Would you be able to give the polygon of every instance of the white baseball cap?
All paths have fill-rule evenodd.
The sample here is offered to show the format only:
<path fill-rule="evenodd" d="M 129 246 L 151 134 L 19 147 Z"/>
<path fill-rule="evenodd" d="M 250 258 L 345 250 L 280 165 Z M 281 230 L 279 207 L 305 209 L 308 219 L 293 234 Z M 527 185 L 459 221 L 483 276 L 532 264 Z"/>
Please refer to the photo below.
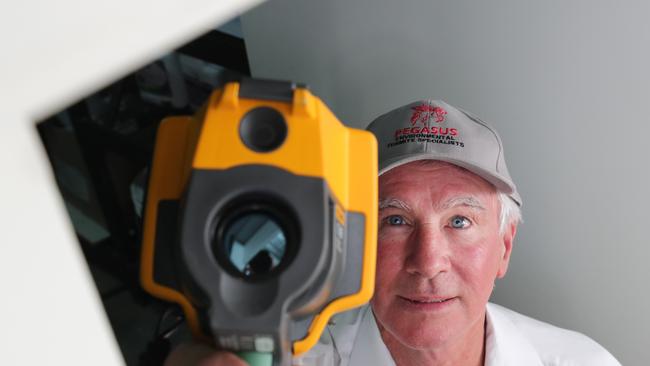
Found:
<path fill-rule="evenodd" d="M 440 100 L 421 100 L 395 109 L 377 118 L 366 128 L 377 137 L 379 154 L 379 175 L 401 165 L 418 160 L 438 160 L 454 164 L 475 173 L 492 184 L 500 191 L 508 195 L 521 207 L 522 201 L 507 169 L 502 142 L 496 130 L 475 116 L 454 107 Z"/>

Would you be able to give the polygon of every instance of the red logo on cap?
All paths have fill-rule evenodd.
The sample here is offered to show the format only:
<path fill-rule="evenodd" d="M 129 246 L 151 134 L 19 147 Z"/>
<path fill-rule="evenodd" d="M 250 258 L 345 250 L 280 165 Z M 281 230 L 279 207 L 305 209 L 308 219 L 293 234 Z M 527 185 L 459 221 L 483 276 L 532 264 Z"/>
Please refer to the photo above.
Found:
<path fill-rule="evenodd" d="M 436 118 L 433 120 L 437 123 L 440 123 L 444 121 L 447 111 L 440 107 L 435 107 L 431 105 L 427 104 L 423 104 L 410 108 L 414 111 L 410 119 L 412 126 L 415 126 L 419 121 L 426 125 L 429 120 L 433 117 Z"/>

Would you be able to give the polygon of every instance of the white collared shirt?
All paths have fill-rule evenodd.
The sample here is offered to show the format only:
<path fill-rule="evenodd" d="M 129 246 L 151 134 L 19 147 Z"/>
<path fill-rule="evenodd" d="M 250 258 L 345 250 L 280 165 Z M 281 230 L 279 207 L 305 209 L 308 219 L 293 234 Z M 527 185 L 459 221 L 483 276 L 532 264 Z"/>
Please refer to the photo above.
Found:
<path fill-rule="evenodd" d="M 588 337 L 580 333 L 556 327 L 520 314 L 495 304 L 488 303 L 486 309 L 485 366 L 620 366 L 619 362 L 604 348 Z M 369 305 L 337 316 L 334 324 L 328 326 L 318 344 L 304 355 L 293 360 L 295 366 L 395 366 L 395 363 L 382 340 L 372 311 Z"/>

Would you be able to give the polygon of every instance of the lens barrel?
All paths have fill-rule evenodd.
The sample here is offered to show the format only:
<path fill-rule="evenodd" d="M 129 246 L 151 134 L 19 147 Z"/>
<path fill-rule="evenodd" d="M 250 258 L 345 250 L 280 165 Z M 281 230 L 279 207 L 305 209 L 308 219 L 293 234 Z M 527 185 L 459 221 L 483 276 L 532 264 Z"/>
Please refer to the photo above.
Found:
<path fill-rule="evenodd" d="M 268 107 L 258 107 L 252 109 L 244 115 L 240 122 L 239 129 L 240 138 L 245 145 L 251 150 L 264 153 L 273 151 L 283 144 L 287 136 L 288 131 L 287 124 L 282 114 L 275 109 Z"/>

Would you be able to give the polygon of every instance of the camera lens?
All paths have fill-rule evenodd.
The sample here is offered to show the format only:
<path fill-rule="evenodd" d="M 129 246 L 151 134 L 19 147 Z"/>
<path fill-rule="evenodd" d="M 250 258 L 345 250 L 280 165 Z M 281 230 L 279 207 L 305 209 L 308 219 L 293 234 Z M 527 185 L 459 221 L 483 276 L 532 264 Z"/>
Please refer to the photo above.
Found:
<path fill-rule="evenodd" d="M 225 221 L 221 235 L 221 240 L 217 240 L 216 245 L 220 246 L 216 252 L 222 254 L 223 259 L 240 275 L 245 278 L 255 278 L 272 272 L 282 263 L 287 253 L 288 234 L 273 214 L 262 210 L 249 210 L 238 214 L 230 220 Z"/>
<path fill-rule="evenodd" d="M 240 137 L 244 143 L 248 148 L 257 152 L 269 152 L 274 150 L 281 146 L 286 138 L 287 134 L 287 125 L 285 120 L 281 113 L 274 109 L 269 107 L 258 107 L 251 110 L 241 119 L 239 129 Z"/>

